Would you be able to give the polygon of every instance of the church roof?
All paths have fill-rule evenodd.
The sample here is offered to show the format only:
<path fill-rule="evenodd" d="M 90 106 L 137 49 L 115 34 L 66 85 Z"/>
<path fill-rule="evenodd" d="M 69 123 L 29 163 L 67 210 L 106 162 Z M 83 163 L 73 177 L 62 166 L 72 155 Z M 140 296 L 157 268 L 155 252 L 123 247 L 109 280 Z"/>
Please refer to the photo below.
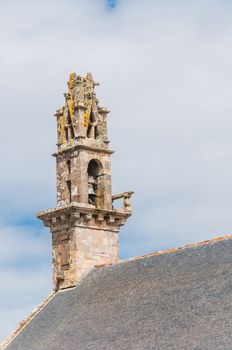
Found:
<path fill-rule="evenodd" d="M 200 349 L 218 350 L 231 348 L 232 332 L 232 236 L 221 238 L 164 252 L 160 252 L 132 260 L 123 261 L 116 265 L 94 268 L 75 288 L 59 291 L 16 337 L 8 346 L 6 350 L 77 350 L 114 350 L 131 349 L 135 350 Z"/>

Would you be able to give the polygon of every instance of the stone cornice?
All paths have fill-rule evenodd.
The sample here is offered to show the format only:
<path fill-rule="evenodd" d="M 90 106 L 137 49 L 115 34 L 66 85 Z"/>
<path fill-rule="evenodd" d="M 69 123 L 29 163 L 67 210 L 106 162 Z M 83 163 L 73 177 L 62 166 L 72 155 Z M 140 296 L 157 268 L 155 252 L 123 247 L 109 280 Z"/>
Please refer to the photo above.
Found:
<path fill-rule="evenodd" d="M 127 218 L 131 216 L 132 212 L 118 209 L 116 210 L 110 210 L 100 209 L 96 208 L 92 205 L 76 203 L 71 203 L 71 204 L 58 208 L 50 209 L 37 213 L 37 217 L 43 221 L 45 226 L 50 227 L 53 232 L 62 230 L 73 226 L 74 227 L 91 228 L 105 230 L 115 231 L 117 232 L 121 226 L 125 224 Z"/>
<path fill-rule="evenodd" d="M 77 144 L 72 146 L 61 150 L 52 154 L 52 156 L 56 157 L 60 155 L 61 154 L 75 151 L 81 149 L 88 150 L 96 152 L 109 154 L 113 154 L 115 151 L 103 148 L 80 144 Z"/>

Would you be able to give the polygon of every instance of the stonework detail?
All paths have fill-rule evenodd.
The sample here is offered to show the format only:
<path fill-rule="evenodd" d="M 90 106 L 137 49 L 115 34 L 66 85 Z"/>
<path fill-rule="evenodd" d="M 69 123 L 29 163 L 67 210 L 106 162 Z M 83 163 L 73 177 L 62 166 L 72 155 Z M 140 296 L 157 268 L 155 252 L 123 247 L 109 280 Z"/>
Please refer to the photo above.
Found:
<path fill-rule="evenodd" d="M 107 126 L 106 117 L 109 112 L 106 108 L 100 107 L 94 91 L 94 86 L 99 85 L 99 83 L 94 82 L 91 74 L 89 73 L 84 77 L 79 76 L 71 72 L 68 83 L 68 93 L 64 93 L 65 99 L 65 105 L 56 111 L 55 115 L 57 119 L 58 146 L 59 150 L 64 149 L 74 144 L 77 139 L 78 143 L 87 138 L 86 142 L 91 146 L 93 139 L 99 146 L 104 148 L 108 143 Z"/>
<path fill-rule="evenodd" d="M 95 83 L 90 72 L 83 78 L 71 72 L 68 84 L 69 92 L 64 94 L 65 98 L 65 105 L 56 112 L 57 124 L 58 151 L 53 155 L 56 159 L 57 185 L 57 208 L 39 212 L 37 215 L 51 231 L 52 239 L 53 287 L 55 291 L 75 286 L 78 282 L 93 266 L 101 264 L 113 264 L 118 262 L 119 256 L 118 237 L 120 228 L 131 214 L 130 196 L 134 193 L 130 191 L 117 195 L 112 195 L 111 188 L 111 156 L 113 151 L 109 149 L 109 142 L 107 132 L 107 115 L 109 111 L 105 108 L 100 107 L 94 91 Z M 123 198 L 123 209 L 114 209 L 113 201 Z"/>

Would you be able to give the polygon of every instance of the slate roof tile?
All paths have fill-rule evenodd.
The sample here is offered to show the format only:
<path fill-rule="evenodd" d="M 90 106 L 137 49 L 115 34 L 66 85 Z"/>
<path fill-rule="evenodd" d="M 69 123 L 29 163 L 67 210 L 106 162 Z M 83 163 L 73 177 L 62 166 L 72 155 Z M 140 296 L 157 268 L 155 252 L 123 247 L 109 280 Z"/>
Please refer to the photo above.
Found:
<path fill-rule="evenodd" d="M 204 350 L 230 350 L 232 342 L 232 235 L 186 246 L 177 249 L 154 253 L 122 262 L 116 265 L 95 268 L 73 289 L 58 292 L 50 301 L 31 321 L 13 341 L 8 345 L 7 350 L 118 350 L 164 350 L 168 349 L 175 350 L 197 349 Z"/>

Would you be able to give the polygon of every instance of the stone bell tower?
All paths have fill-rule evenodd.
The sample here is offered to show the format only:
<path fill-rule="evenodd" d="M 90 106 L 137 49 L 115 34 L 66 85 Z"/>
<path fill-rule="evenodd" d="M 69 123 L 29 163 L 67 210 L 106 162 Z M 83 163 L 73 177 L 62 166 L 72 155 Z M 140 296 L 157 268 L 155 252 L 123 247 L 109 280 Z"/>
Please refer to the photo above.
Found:
<path fill-rule="evenodd" d="M 71 72 L 68 84 L 69 92 L 64 94 L 65 98 L 65 106 L 56 111 L 57 124 L 58 150 L 54 155 L 56 159 L 57 183 L 57 208 L 37 213 L 37 217 L 43 221 L 44 225 L 49 227 L 52 235 L 53 289 L 57 290 L 75 286 L 83 275 L 87 273 L 94 265 L 101 263 L 117 263 L 119 258 L 118 249 L 118 239 L 120 226 L 124 224 L 127 218 L 131 215 L 130 198 L 133 192 L 125 192 L 121 194 L 112 196 L 111 189 L 111 155 L 113 151 L 109 149 L 109 143 L 107 129 L 107 109 L 100 107 L 93 88 L 99 84 L 94 82 L 90 72 L 84 78 Z M 114 209 L 112 203 L 119 198 L 123 198 L 123 209 Z"/>

